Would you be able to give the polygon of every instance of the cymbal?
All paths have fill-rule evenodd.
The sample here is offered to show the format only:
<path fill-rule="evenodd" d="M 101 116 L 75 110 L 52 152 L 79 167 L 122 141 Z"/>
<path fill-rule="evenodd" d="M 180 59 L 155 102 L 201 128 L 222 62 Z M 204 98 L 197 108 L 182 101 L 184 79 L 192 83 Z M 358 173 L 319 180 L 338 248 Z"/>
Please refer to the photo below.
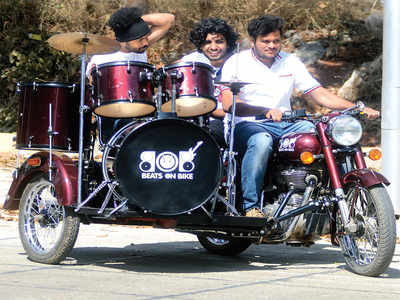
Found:
<path fill-rule="evenodd" d="M 51 37 L 47 41 L 51 47 L 55 48 L 55 49 L 67 52 L 71 54 L 82 54 L 83 50 L 83 39 L 86 39 L 86 53 L 90 55 L 93 54 L 101 54 L 114 52 L 120 50 L 120 44 L 116 41 L 104 36 L 102 36 L 91 34 L 79 32 L 73 32 L 69 33 L 65 33 L 57 34 Z"/>
<path fill-rule="evenodd" d="M 249 84 L 256 84 L 252 82 L 246 82 L 235 80 L 231 81 L 218 81 L 214 82 L 215 84 L 222 85 L 229 87 L 233 87 L 234 86 L 238 88 L 242 87 Z"/>

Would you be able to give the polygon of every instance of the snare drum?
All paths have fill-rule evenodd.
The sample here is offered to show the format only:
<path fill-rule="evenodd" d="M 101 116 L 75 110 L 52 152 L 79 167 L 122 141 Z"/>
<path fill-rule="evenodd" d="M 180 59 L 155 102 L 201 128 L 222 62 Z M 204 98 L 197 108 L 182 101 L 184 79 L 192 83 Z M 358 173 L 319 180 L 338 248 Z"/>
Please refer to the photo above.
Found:
<path fill-rule="evenodd" d="M 192 117 L 204 115 L 213 111 L 216 107 L 217 101 L 214 95 L 214 88 L 212 76 L 213 72 L 212 67 L 206 64 L 198 62 L 194 62 L 190 63 L 186 62 L 182 62 L 168 66 L 164 68 L 167 74 L 164 84 L 164 99 L 161 110 L 164 112 L 171 112 L 172 85 L 171 75 L 174 71 L 177 76 L 176 85 L 176 112 L 178 117 Z"/>
<path fill-rule="evenodd" d="M 119 118 L 139 117 L 149 115 L 155 111 L 155 104 L 153 98 L 153 90 L 151 82 L 151 77 L 155 67 L 147 63 L 139 62 L 126 61 L 124 62 L 116 62 L 101 64 L 93 68 L 91 75 L 92 75 L 94 88 L 93 95 L 94 100 L 93 109 L 96 114 L 104 117 Z"/>
<path fill-rule="evenodd" d="M 79 121 L 80 89 L 74 84 L 70 84 L 54 82 L 46 82 L 42 83 L 30 82 L 18 83 L 17 88 L 19 95 L 19 101 L 18 120 L 16 144 L 16 149 L 35 150 L 50 149 L 49 133 L 48 132 L 51 119 L 52 129 L 54 133 L 53 138 L 53 148 L 56 150 L 72 152 L 78 152 L 79 138 Z M 88 139 L 90 131 L 90 113 L 85 113 L 84 139 Z M 88 89 L 86 95 L 89 95 Z"/>

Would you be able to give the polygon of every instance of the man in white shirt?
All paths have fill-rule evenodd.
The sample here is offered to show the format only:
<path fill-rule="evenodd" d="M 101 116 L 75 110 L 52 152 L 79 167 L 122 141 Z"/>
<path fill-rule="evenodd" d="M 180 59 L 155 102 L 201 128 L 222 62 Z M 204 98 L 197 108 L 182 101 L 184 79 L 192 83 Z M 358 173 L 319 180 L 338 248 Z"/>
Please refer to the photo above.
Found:
<path fill-rule="evenodd" d="M 189 54 L 182 57 L 179 61 L 188 62 L 200 62 L 211 66 L 214 70 L 214 80 L 219 82 L 221 68 L 224 63 L 233 53 L 235 49 L 238 35 L 225 21 L 219 18 L 210 17 L 212 18 L 203 19 L 194 26 L 189 36 L 192 43 L 196 46 L 197 50 Z M 217 108 L 211 114 L 213 118 L 210 120 L 209 127 L 211 132 L 221 146 L 225 144 L 223 120 L 225 116 L 225 113 L 222 108 L 222 99 L 221 97 L 222 91 L 225 87 L 219 85 L 215 85 L 215 91 L 214 95 L 217 100 Z"/>
<path fill-rule="evenodd" d="M 126 8 L 124 7 L 112 14 L 108 24 L 113 31 L 116 39 L 120 44 L 121 47 L 119 51 L 113 53 L 101 55 L 94 55 L 88 63 L 86 71 L 86 75 L 90 78 L 91 72 L 94 67 L 101 64 L 120 61 L 126 61 L 147 62 L 147 56 L 146 52 L 147 48 L 162 38 L 174 23 L 175 19 L 174 15 L 167 13 L 155 13 L 142 15 L 140 9 L 136 7 L 132 7 Z M 110 138 L 112 133 L 132 119 L 116 119 L 101 117 L 101 130 L 103 137 L 102 139 L 104 143 Z"/>
<path fill-rule="evenodd" d="M 307 121 L 291 123 L 281 121 L 283 112 L 291 110 L 290 99 L 294 89 L 301 90 L 314 101 L 321 105 L 331 109 L 344 109 L 354 106 L 354 104 L 331 93 L 320 85 L 310 74 L 302 62 L 294 55 L 281 51 L 282 41 L 283 20 L 279 17 L 267 15 L 251 20 L 248 26 L 248 33 L 251 39 L 252 48 L 234 55 L 225 62 L 222 72 L 221 81 L 229 81 L 235 78 L 241 81 L 253 83 L 242 87 L 237 100 L 234 135 L 235 148 L 243 156 L 241 168 L 241 180 L 243 196 L 243 209 L 246 216 L 257 217 L 264 217 L 260 209 L 259 199 L 263 184 L 268 161 L 273 148 L 273 141 L 288 132 L 302 132 L 314 130 L 313 124 Z M 230 113 L 233 100 L 232 90 L 225 89 L 222 93 L 223 109 Z M 366 107 L 363 111 L 371 118 L 379 117 L 379 111 Z M 256 119 L 269 119 L 273 121 L 255 122 Z"/>

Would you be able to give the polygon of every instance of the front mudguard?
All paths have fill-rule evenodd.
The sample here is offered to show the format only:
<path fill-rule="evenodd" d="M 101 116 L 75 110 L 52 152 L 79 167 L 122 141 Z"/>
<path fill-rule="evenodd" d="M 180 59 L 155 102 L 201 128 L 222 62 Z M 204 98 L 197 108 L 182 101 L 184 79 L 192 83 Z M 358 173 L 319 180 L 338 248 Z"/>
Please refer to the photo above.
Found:
<path fill-rule="evenodd" d="M 21 167 L 16 170 L 13 175 L 13 179 L 3 207 L 4 209 L 13 210 L 18 209 L 19 201 L 26 186 L 30 182 L 36 177 L 41 176 L 48 176 L 49 170 L 49 152 L 42 151 L 34 154 L 25 160 Z M 53 154 L 53 180 L 56 196 L 56 197 L 61 205 L 69 206 L 76 203 L 77 195 L 78 171 L 77 163 L 66 155 L 61 154 Z M 38 165 L 34 166 L 28 164 L 28 160 L 36 159 L 34 158 L 38 158 Z"/>
<path fill-rule="evenodd" d="M 389 185 L 390 183 L 383 175 L 379 173 L 372 170 L 373 169 L 364 168 L 366 169 L 361 169 L 353 170 L 347 173 L 343 176 L 343 184 L 346 185 L 350 183 L 353 183 L 360 184 L 364 187 L 368 187 L 373 186 L 378 184 L 382 184 Z"/>

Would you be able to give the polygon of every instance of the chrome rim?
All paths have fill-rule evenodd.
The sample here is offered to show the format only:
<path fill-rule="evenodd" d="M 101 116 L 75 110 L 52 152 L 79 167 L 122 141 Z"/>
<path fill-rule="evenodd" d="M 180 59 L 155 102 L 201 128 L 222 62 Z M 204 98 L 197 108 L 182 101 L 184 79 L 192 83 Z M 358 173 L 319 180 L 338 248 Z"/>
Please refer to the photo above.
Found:
<path fill-rule="evenodd" d="M 27 241 L 32 249 L 39 254 L 46 254 L 52 250 L 60 239 L 64 229 L 65 211 L 64 207 L 58 204 L 55 194 L 53 185 L 49 182 L 42 181 L 35 185 L 30 191 L 25 204 L 23 219 L 24 223 L 24 233 Z"/>
<path fill-rule="evenodd" d="M 229 240 L 221 239 L 207 236 L 207 240 L 211 243 L 218 246 L 222 246 L 228 244 L 229 242 Z"/>
<path fill-rule="evenodd" d="M 361 266 L 363 266 L 371 264 L 377 255 L 379 239 L 379 226 L 375 204 L 369 191 L 361 187 L 351 188 L 347 196 L 351 217 L 354 222 L 357 226 L 357 232 L 349 234 L 339 234 L 339 242 L 345 256 L 351 259 L 355 263 Z"/>

